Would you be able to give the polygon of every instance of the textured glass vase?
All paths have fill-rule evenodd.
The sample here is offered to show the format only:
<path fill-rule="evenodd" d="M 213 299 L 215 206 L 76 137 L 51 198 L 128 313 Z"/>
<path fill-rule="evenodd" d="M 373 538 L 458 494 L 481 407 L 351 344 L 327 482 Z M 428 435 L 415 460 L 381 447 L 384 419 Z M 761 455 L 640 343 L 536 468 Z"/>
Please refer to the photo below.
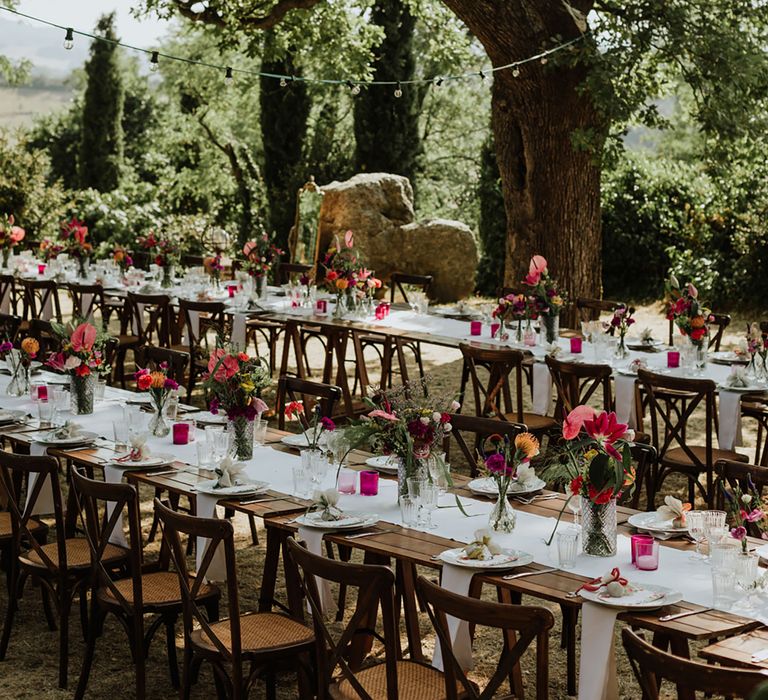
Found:
<path fill-rule="evenodd" d="M 239 416 L 229 421 L 228 431 L 233 435 L 233 442 L 236 454 L 236 459 L 242 461 L 247 461 L 253 458 L 254 432 L 254 420 L 250 420 L 244 416 Z"/>
<path fill-rule="evenodd" d="M 581 500 L 582 526 L 582 544 L 583 552 L 588 555 L 602 557 L 610 557 L 615 555 L 617 550 L 617 530 L 616 499 L 612 499 L 604 504 L 597 504 L 582 495 Z"/>
<path fill-rule="evenodd" d="M 497 500 L 492 510 L 489 515 L 488 526 L 491 531 L 501 534 L 508 534 L 514 531 L 516 523 L 516 514 L 507 497 L 507 489 L 500 489 Z"/>
<path fill-rule="evenodd" d="M 401 497 L 409 495 L 407 480 L 418 476 L 421 474 L 426 474 L 428 473 L 417 458 L 412 458 L 410 467 L 408 466 L 407 461 L 401 457 L 397 457 L 398 474 L 398 502 Z"/>
<path fill-rule="evenodd" d="M 541 345 L 550 345 L 556 343 L 559 337 L 559 315 L 540 316 L 540 325 Z"/>
<path fill-rule="evenodd" d="M 19 397 L 26 395 L 30 389 L 29 372 L 29 368 L 24 365 L 21 360 L 21 351 L 17 349 L 11 349 L 6 356 L 6 363 L 11 375 L 11 380 L 6 389 L 6 394 L 10 396 Z"/>
<path fill-rule="evenodd" d="M 70 375 L 70 411 L 76 415 L 85 415 L 93 413 L 94 399 L 94 390 L 97 379 L 96 375 L 92 373 L 86 376 L 79 376 L 74 373 Z"/>

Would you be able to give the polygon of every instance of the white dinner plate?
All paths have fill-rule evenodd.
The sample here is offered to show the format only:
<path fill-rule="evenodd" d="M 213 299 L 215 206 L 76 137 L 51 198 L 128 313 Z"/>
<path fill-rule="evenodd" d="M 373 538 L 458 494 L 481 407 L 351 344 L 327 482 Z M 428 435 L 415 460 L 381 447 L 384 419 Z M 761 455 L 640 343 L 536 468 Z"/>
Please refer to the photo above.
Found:
<path fill-rule="evenodd" d="M 673 519 L 661 517 L 657 511 L 649 512 L 635 513 L 628 518 L 628 523 L 639 530 L 644 530 L 649 532 L 672 533 L 678 533 L 682 534 L 688 531 L 688 527 L 673 527 L 672 523 Z"/>
<path fill-rule="evenodd" d="M 664 345 L 663 341 L 654 339 L 650 342 L 636 341 L 626 341 L 626 347 L 631 350 L 635 350 L 639 351 L 653 349 L 657 349 Z"/>
<path fill-rule="evenodd" d="M 486 560 L 468 559 L 464 553 L 464 547 L 446 550 L 440 553 L 439 558 L 442 562 L 449 564 L 468 568 L 491 569 L 505 569 L 528 565 L 534 561 L 533 556 L 525 552 L 514 550 L 505 550 L 498 554 L 494 555 L 492 559 Z"/>
<path fill-rule="evenodd" d="M 233 486 L 216 488 L 217 478 L 196 483 L 196 491 L 200 493 L 223 496 L 241 496 L 254 495 L 266 491 L 269 487 L 269 483 L 257 481 L 239 484 Z"/>
<path fill-rule="evenodd" d="M 683 596 L 680 592 L 661 586 L 643 583 L 634 585 L 634 590 L 630 595 L 619 598 L 615 598 L 609 595 L 604 587 L 594 592 L 583 590 L 578 593 L 584 600 L 605 605 L 611 607 L 650 610 L 677 603 L 682 600 Z"/>
<path fill-rule="evenodd" d="M 390 455 L 380 455 L 366 459 L 366 465 L 380 472 L 391 474 L 396 474 L 398 471 L 398 463 L 396 459 Z"/>
<path fill-rule="evenodd" d="M 4 425 L 18 420 L 27 415 L 23 410 L 4 410 L 0 412 L 0 425 Z"/>
<path fill-rule="evenodd" d="M 212 425 L 225 425 L 228 421 L 226 414 L 221 413 L 219 414 L 203 413 L 201 414 L 195 414 L 189 417 L 194 418 L 197 423 Z"/>
<path fill-rule="evenodd" d="M 139 470 L 152 468 L 167 465 L 174 461 L 175 457 L 171 455 L 158 455 L 152 456 L 145 459 L 134 461 L 128 460 L 122 462 L 115 458 L 106 463 L 114 467 L 125 469 Z"/>
<path fill-rule="evenodd" d="M 318 529 L 337 530 L 356 529 L 370 527 L 378 522 L 378 515 L 374 514 L 349 512 L 343 515 L 342 519 L 335 521 L 326 521 L 321 519 L 321 513 L 317 512 L 303 514 L 295 519 L 295 523 L 302 526 Z"/>
<path fill-rule="evenodd" d="M 474 494 L 488 496 L 494 496 L 498 495 L 498 487 L 494 479 L 490 477 L 485 477 L 472 480 L 466 485 Z M 512 495 L 519 494 L 527 494 L 539 491 L 546 486 L 546 482 L 537 477 L 526 484 L 520 484 L 516 482 L 511 483 L 508 490 L 508 494 Z"/>
<path fill-rule="evenodd" d="M 57 438 L 53 437 L 49 434 L 39 438 L 35 438 L 35 442 L 37 442 L 45 445 L 60 446 L 68 446 L 89 444 L 98 437 L 96 433 L 84 431 L 80 431 L 77 435 L 65 438 Z"/>
<path fill-rule="evenodd" d="M 739 387 L 729 386 L 721 383 L 718 387 L 718 391 L 734 392 L 743 393 L 762 393 L 766 391 L 766 387 L 754 384 L 749 385 L 745 387 Z"/>
<path fill-rule="evenodd" d="M 744 356 L 732 351 L 715 351 L 708 353 L 708 360 L 720 364 L 748 364 L 748 360 Z"/>
<path fill-rule="evenodd" d="M 280 440 L 284 444 L 293 447 L 302 448 L 309 447 L 311 439 L 312 431 L 310 430 L 303 433 L 285 436 Z M 324 431 L 319 433 L 318 445 L 325 446 L 327 441 L 326 434 Z"/>

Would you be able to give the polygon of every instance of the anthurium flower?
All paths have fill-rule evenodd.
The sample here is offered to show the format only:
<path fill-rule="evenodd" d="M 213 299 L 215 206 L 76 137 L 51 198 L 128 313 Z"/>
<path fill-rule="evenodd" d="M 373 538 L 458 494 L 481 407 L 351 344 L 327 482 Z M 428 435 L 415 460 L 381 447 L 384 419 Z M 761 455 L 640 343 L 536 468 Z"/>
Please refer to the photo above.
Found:
<path fill-rule="evenodd" d="M 616 441 L 624 437 L 627 431 L 627 424 L 619 423 L 614 412 L 607 413 L 604 411 L 596 415 L 594 419 L 584 421 L 584 427 L 588 435 L 599 443 L 611 457 L 620 460 L 622 455 L 612 446 Z"/>
<path fill-rule="evenodd" d="M 564 420 L 563 427 L 563 437 L 567 440 L 572 440 L 578 436 L 586 420 L 592 420 L 596 414 L 596 410 L 590 406 L 582 405 L 573 409 Z"/>
<path fill-rule="evenodd" d="M 71 336 L 70 340 L 73 352 L 90 352 L 96 340 L 97 332 L 96 327 L 88 323 L 82 323 L 76 327 Z"/>

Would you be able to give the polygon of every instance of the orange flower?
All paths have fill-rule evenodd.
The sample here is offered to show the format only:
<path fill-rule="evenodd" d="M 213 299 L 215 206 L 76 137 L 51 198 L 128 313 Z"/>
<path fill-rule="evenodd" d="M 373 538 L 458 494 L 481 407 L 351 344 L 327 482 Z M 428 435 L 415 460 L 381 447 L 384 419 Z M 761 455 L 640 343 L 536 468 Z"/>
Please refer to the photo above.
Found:
<path fill-rule="evenodd" d="M 530 433 L 526 432 L 517 435 L 514 442 L 516 449 L 523 453 L 525 459 L 529 459 L 534 456 L 538 455 L 540 445 L 538 439 Z"/>
<path fill-rule="evenodd" d="M 691 318 L 691 328 L 703 328 L 705 325 L 705 317 L 701 315 Z"/>
<path fill-rule="evenodd" d="M 21 348 L 25 353 L 34 358 L 40 350 L 39 342 L 35 338 L 27 337 L 21 343 Z"/>
<path fill-rule="evenodd" d="M 348 281 L 344 278 L 338 278 L 335 283 L 337 288 L 341 290 L 345 290 L 347 289 L 349 285 Z"/>
<path fill-rule="evenodd" d="M 154 371 L 149 375 L 151 379 L 151 385 L 150 385 L 152 389 L 160 389 L 164 388 L 166 377 L 164 373 L 158 371 Z"/>

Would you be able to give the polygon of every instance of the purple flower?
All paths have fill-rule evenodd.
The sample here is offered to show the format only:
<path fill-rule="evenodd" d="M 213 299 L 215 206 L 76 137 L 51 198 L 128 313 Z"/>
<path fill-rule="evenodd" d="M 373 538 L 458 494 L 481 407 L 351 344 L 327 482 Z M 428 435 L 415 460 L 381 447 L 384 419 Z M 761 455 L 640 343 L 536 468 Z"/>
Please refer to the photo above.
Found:
<path fill-rule="evenodd" d="M 320 417 L 320 423 L 323 429 L 330 432 L 335 430 L 336 426 L 334 422 L 329 418 L 327 417 Z"/>
<path fill-rule="evenodd" d="M 168 378 L 166 378 L 164 384 L 164 389 L 169 390 L 175 390 L 179 388 L 179 386 L 177 382 L 172 379 Z"/>
<path fill-rule="evenodd" d="M 744 526 L 740 526 L 735 528 L 731 529 L 730 533 L 732 537 L 740 541 L 744 539 L 747 535 L 747 531 Z"/>
<path fill-rule="evenodd" d="M 424 440 L 428 440 L 433 435 L 433 428 L 429 423 L 425 424 L 420 419 L 416 419 L 409 422 L 407 426 L 408 431 L 413 437 Z"/>
<path fill-rule="evenodd" d="M 9 352 L 12 348 L 13 350 L 13 345 L 12 343 L 8 341 L 4 341 L 0 346 L 0 352 L 2 353 Z"/>
<path fill-rule="evenodd" d="M 512 474 L 512 467 L 508 466 L 504 455 L 500 453 L 493 453 L 485 459 L 485 465 L 489 472 L 496 474 Z"/>
<path fill-rule="evenodd" d="M 220 404 L 218 399 L 217 398 L 213 398 L 210 402 L 209 407 L 210 412 L 215 415 L 216 414 L 218 414 L 218 412 Z"/>

